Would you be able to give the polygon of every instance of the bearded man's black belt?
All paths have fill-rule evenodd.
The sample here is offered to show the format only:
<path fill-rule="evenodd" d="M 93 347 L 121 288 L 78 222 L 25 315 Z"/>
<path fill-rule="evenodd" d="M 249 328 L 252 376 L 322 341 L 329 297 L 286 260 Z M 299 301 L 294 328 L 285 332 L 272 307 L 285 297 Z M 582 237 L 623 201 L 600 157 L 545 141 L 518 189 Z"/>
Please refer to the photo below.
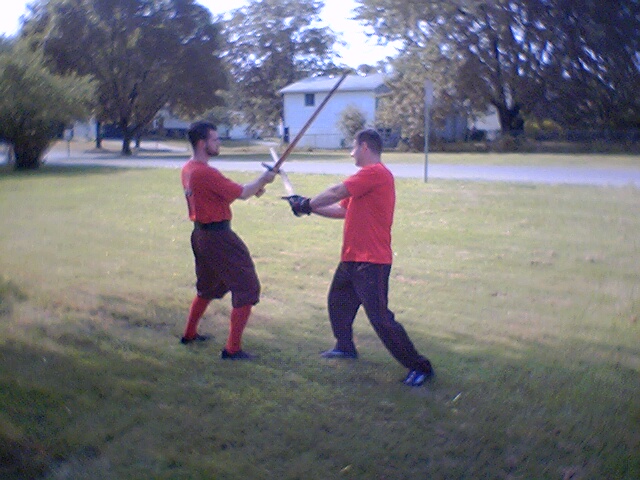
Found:
<path fill-rule="evenodd" d="M 198 230 L 217 231 L 230 230 L 230 220 L 223 220 L 225 221 L 206 223 L 194 222 L 194 229 Z"/>

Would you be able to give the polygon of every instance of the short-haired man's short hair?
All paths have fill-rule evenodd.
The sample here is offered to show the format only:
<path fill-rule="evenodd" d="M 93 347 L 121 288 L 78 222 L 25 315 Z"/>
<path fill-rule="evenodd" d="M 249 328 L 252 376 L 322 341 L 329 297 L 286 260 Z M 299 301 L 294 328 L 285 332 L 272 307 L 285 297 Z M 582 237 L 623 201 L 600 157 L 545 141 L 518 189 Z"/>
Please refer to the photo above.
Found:
<path fill-rule="evenodd" d="M 368 147 L 372 151 L 377 154 L 381 154 L 383 149 L 383 144 L 382 139 L 380 135 L 376 130 L 372 129 L 366 129 L 362 130 L 356 134 L 355 139 L 357 144 L 366 143 Z"/>
<path fill-rule="evenodd" d="M 196 122 L 191 125 L 188 132 L 188 137 L 191 144 L 194 149 L 198 141 L 201 140 L 208 140 L 209 131 L 213 130 L 216 131 L 217 129 L 216 125 L 210 122 Z"/>

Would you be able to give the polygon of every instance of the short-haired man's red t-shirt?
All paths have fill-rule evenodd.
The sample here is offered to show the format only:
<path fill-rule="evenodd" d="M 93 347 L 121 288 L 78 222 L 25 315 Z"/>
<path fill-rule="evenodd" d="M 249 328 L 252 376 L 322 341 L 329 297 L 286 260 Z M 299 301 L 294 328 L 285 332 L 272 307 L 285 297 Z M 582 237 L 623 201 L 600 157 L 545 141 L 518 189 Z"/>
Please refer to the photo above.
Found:
<path fill-rule="evenodd" d="M 344 180 L 344 184 L 351 196 L 341 201 L 341 205 L 347 210 L 344 223 L 341 260 L 345 262 L 366 262 L 380 264 L 392 264 L 391 233 L 395 204 L 395 190 L 393 174 L 381 163 L 363 166 L 357 173 Z"/>
<path fill-rule="evenodd" d="M 188 206 L 190 220 L 205 223 L 217 222 L 225 220 L 231 220 L 232 216 L 230 204 L 242 194 L 243 186 L 229 179 L 216 169 L 201 162 L 190 160 L 181 169 L 181 178 Z"/>

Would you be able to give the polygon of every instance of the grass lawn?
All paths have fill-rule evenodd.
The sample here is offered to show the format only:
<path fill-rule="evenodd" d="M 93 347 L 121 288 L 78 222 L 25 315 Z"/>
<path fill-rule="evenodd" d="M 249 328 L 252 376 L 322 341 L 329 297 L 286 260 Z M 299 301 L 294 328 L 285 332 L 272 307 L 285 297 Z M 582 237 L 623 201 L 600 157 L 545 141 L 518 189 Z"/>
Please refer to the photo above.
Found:
<path fill-rule="evenodd" d="M 176 170 L 69 169 L 46 167 L 34 173 L 0 173 L 0 477 L 62 479 L 476 479 L 640 479 L 640 193 L 639 189 L 524 185 L 473 182 L 397 180 L 398 202 L 393 234 L 395 257 L 390 283 L 390 305 L 420 351 L 432 360 L 438 375 L 431 385 L 412 389 L 399 383 L 406 372 L 388 354 L 361 313 L 354 328 L 361 359 L 347 362 L 321 360 L 317 353 L 333 345 L 326 313 L 326 293 L 339 256 L 341 222 L 316 217 L 294 218 L 279 196 L 280 185 L 273 186 L 262 198 L 234 203 L 234 227 L 251 249 L 264 290 L 244 336 L 244 347 L 261 358 L 251 363 L 221 361 L 218 357 L 226 339 L 230 298 L 211 303 L 200 330 L 215 337 L 205 344 L 184 346 L 178 342 L 194 289 L 189 224 Z M 338 181 L 339 177 L 290 175 L 301 192 L 312 194 Z M 246 173 L 229 174 L 242 183 L 252 178 Z"/>

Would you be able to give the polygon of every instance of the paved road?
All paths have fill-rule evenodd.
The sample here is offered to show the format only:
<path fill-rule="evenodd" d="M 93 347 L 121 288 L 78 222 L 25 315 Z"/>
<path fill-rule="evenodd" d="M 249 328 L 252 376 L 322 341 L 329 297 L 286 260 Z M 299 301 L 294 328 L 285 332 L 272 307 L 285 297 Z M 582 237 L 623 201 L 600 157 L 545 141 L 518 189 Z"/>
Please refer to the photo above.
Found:
<path fill-rule="evenodd" d="M 605 168 L 534 166 L 490 166 L 433 164 L 428 166 L 428 179 L 451 179 L 475 181 L 492 181 L 543 184 L 560 184 L 609 186 L 622 186 L 631 185 L 640 188 L 640 168 Z M 46 159 L 46 165 L 87 165 L 117 167 L 150 168 L 181 168 L 189 153 L 173 158 L 134 158 L 124 159 L 116 155 L 100 154 L 87 154 L 80 157 L 67 158 L 66 153 L 58 152 L 50 152 Z M 286 171 L 295 173 L 348 175 L 356 171 L 356 167 L 345 159 L 345 162 L 301 162 L 291 161 L 286 164 Z M 222 155 L 213 160 L 213 164 L 222 171 L 263 171 L 260 161 L 238 161 L 228 160 Z M 424 164 L 389 164 L 388 166 L 397 178 L 424 178 Z"/>

